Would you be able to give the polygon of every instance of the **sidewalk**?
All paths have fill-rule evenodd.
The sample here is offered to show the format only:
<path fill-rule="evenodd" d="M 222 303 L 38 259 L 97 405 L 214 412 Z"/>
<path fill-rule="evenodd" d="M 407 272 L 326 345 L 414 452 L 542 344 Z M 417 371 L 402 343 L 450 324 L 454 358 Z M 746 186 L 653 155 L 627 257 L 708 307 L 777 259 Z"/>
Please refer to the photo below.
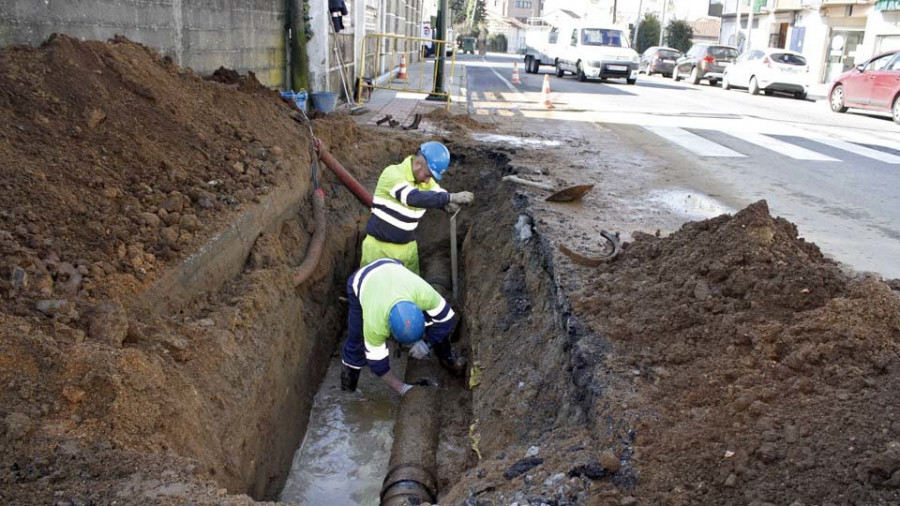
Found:
<path fill-rule="evenodd" d="M 390 87 L 394 89 L 374 89 L 368 102 L 363 104 L 368 111 L 356 118 L 362 124 L 372 124 L 388 115 L 404 126 L 413 122 L 415 113 L 425 114 L 437 108 L 446 108 L 446 101 L 431 101 L 425 99 L 432 89 L 431 84 L 433 78 L 435 59 L 431 58 L 424 61 L 414 62 L 407 65 L 407 81 L 394 78 L 389 81 L 386 76 L 380 76 L 375 86 Z M 445 82 L 449 83 L 451 93 L 450 110 L 453 114 L 463 114 L 467 111 L 466 94 L 466 67 L 458 63 L 454 66 L 452 78 L 450 80 L 450 59 L 448 58 L 445 65 Z M 427 92 L 417 92 L 420 82 Z M 390 76 L 397 76 L 396 68 Z"/>

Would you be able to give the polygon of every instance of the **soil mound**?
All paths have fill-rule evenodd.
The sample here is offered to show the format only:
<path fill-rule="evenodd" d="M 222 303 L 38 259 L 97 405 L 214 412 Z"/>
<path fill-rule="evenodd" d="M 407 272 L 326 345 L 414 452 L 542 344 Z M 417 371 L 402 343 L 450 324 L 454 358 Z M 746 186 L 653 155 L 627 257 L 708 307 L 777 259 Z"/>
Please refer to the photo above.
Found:
<path fill-rule="evenodd" d="M 454 133 L 466 133 L 472 131 L 481 131 L 493 129 L 491 125 L 481 123 L 466 114 L 455 115 L 443 108 L 437 108 L 424 115 L 426 119 L 442 128 Z"/>
<path fill-rule="evenodd" d="M 54 36 L 38 49 L 11 47 L 0 52 L 0 151 L 3 207 L 0 217 L 0 292 L 7 294 L 1 305 L 16 314 L 27 314 L 38 300 L 78 296 L 86 299 L 132 294 L 151 281 L 164 266 L 183 257 L 247 204 L 255 202 L 277 184 L 289 163 L 309 163 L 307 142 L 292 145 L 284 141 L 305 135 L 289 117 L 290 109 L 276 93 L 263 87 L 252 77 L 235 77 L 235 73 L 221 68 L 210 82 L 176 65 L 153 50 L 119 37 L 108 42 L 80 42 L 65 36 Z"/>
<path fill-rule="evenodd" d="M 571 300 L 593 329 L 610 340 L 616 351 L 608 368 L 633 374 L 635 395 L 614 409 L 636 426 L 633 463 L 639 474 L 637 495 L 650 502 L 726 504 L 762 502 L 781 504 L 819 503 L 827 497 L 839 503 L 888 504 L 900 499 L 900 460 L 895 459 L 900 428 L 893 411 L 900 398 L 900 298 L 878 279 L 851 279 L 813 245 L 797 237 L 797 227 L 782 218 L 772 218 L 763 200 L 734 215 L 688 224 L 665 239 L 639 233 L 615 263 L 598 268 L 596 278 Z M 609 370 L 595 373 L 595 382 L 603 381 Z"/>

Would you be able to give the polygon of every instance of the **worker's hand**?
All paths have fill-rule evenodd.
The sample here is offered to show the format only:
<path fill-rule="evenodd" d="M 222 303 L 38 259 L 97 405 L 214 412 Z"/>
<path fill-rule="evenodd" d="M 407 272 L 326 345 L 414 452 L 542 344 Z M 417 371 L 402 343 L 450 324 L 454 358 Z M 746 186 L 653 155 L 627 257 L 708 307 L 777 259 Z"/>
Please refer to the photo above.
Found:
<path fill-rule="evenodd" d="M 418 340 L 410 349 L 410 356 L 416 359 L 420 360 L 425 358 L 429 355 L 430 348 L 427 343 L 423 340 Z"/>
<path fill-rule="evenodd" d="M 407 392 L 413 388 L 413 385 L 408 384 L 404 383 L 400 389 L 399 388 L 398 392 L 400 396 L 404 396 Z"/>
<path fill-rule="evenodd" d="M 444 209 L 447 213 L 452 214 L 456 212 L 460 209 L 460 205 L 452 202 L 450 202 L 444 206 Z"/>
<path fill-rule="evenodd" d="M 450 193 L 450 203 L 453 203 L 463 205 L 469 205 L 473 203 L 475 198 L 473 192 L 463 191 L 463 192 Z"/>

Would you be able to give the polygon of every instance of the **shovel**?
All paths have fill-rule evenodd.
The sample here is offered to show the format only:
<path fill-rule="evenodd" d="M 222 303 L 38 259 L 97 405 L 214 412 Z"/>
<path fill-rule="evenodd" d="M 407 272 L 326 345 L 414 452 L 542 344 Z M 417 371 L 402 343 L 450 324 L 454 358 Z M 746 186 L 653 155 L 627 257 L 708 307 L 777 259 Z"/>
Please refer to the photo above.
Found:
<path fill-rule="evenodd" d="M 577 185 L 564 188 L 560 190 L 556 190 L 552 185 L 526 180 L 513 175 L 502 177 L 502 180 L 516 183 L 548 191 L 554 192 L 544 200 L 551 202 L 572 202 L 580 199 L 593 188 L 594 184 L 581 185 Z"/>

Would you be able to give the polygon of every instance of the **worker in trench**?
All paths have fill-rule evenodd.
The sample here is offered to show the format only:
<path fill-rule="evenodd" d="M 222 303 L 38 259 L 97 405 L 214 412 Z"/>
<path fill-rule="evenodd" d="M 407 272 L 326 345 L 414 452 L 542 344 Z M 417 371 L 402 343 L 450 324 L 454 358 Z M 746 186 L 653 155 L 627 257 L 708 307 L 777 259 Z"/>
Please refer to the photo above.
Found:
<path fill-rule="evenodd" d="M 456 376 L 463 375 L 466 359 L 457 356 L 451 351 L 450 336 L 457 318 L 449 304 L 430 284 L 408 269 L 398 260 L 381 258 L 353 272 L 347 284 L 347 293 L 349 301 L 348 334 L 342 349 L 341 389 L 355 392 L 362 367 L 366 366 L 394 390 L 403 395 L 412 387 L 395 376 L 390 369 L 387 342 L 391 335 L 400 343 L 411 345 L 410 356 L 416 359 L 425 359 L 433 348 L 442 366 Z"/>
<path fill-rule="evenodd" d="M 380 176 L 375 190 L 371 212 L 366 228 L 367 235 L 362 244 L 361 267 L 381 258 L 391 258 L 401 261 L 412 273 L 419 274 L 418 250 L 415 233 L 420 220 L 428 209 L 442 209 L 454 214 L 462 205 L 471 205 L 474 201 L 474 193 L 466 191 L 448 194 L 436 181 L 441 181 L 449 165 L 450 157 L 448 149 L 441 142 L 431 141 L 422 144 L 416 154 L 408 157 L 399 164 L 386 167 Z"/>

